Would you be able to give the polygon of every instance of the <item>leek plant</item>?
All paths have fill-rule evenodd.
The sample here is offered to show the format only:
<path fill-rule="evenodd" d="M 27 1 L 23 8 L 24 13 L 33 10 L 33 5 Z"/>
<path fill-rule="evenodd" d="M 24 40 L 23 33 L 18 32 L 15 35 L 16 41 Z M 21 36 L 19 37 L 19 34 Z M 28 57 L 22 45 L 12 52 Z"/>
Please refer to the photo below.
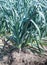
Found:
<path fill-rule="evenodd" d="M 23 50 L 21 49 L 27 47 L 29 49 L 34 52 L 41 53 L 43 45 L 42 43 L 41 45 L 41 38 L 46 36 L 47 35 L 46 31 L 47 33 L 47 18 L 46 20 L 47 12 L 47 5 L 45 5 L 42 3 L 43 1 L 42 2 L 39 0 L 0 0 L 0 35 L 3 34 L 5 35 L 8 40 L 8 41 L 12 41 L 13 42 L 13 46 L 17 47 L 19 50 Z"/>

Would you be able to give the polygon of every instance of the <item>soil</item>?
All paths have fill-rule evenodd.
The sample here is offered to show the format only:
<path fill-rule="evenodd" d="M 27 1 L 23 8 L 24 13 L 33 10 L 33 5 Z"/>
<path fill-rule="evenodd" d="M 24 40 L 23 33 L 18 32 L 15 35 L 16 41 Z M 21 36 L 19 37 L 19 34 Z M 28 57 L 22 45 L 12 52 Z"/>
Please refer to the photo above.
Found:
<path fill-rule="evenodd" d="M 38 55 L 34 55 L 34 54 L 30 52 L 31 53 L 27 53 L 19 52 L 21 53 L 14 52 L 13 54 L 13 58 L 15 58 L 14 63 L 13 61 L 12 65 L 47 65 L 47 56 L 41 56 L 39 57 Z"/>
<path fill-rule="evenodd" d="M 29 53 L 19 52 L 19 53 L 15 51 L 11 54 L 13 55 L 13 60 L 11 64 L 9 65 L 47 65 L 47 56 L 41 55 L 42 56 L 35 55 L 31 52 Z M 8 65 L 7 61 L 8 63 L 8 56 L 4 56 L 2 61 L 0 61 L 0 65 Z"/>
<path fill-rule="evenodd" d="M 12 53 L 13 59 L 12 63 L 9 65 L 47 65 L 47 55 L 43 55 L 39 56 L 36 54 L 34 54 L 30 51 L 29 50 L 25 52 L 22 52 L 22 51 L 18 53 L 18 52 L 14 50 Z M 7 55 L 2 58 L 4 59 L 0 61 L 0 65 L 8 65 L 8 56 Z"/>

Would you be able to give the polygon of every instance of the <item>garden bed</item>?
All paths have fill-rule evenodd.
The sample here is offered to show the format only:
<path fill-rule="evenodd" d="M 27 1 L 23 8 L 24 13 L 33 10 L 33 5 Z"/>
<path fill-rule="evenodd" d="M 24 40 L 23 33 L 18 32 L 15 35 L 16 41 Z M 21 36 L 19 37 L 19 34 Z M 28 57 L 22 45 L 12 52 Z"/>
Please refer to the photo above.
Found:
<path fill-rule="evenodd" d="M 15 51 L 12 54 L 14 59 L 11 65 L 47 65 L 47 56 L 42 55 L 42 56 L 35 55 L 31 52 L 30 53 L 19 52 L 19 53 Z M 2 61 L 3 63 L 2 64 L 0 63 L 0 65 L 9 65 L 7 63 L 8 60 L 7 60 L 7 56 L 4 56 L 4 58 L 3 59 L 5 59 Z M 1 61 L 0 62 L 1 62 Z"/>
<path fill-rule="evenodd" d="M 47 53 L 45 53 L 46 55 L 40 55 L 34 54 L 29 50 L 25 49 L 22 51 L 18 52 L 18 49 L 17 49 L 13 50 L 14 51 L 10 54 L 13 56 L 13 61 L 10 62 L 12 63 L 8 64 L 8 55 L 6 55 L 2 58 L 4 59 L 0 61 L 0 65 L 47 65 L 47 57 Z M 0 45 L 2 42 L 0 39 Z M 44 48 L 47 49 L 47 47 Z M 2 45 L 3 45 L 4 44 L 2 44 Z"/>

